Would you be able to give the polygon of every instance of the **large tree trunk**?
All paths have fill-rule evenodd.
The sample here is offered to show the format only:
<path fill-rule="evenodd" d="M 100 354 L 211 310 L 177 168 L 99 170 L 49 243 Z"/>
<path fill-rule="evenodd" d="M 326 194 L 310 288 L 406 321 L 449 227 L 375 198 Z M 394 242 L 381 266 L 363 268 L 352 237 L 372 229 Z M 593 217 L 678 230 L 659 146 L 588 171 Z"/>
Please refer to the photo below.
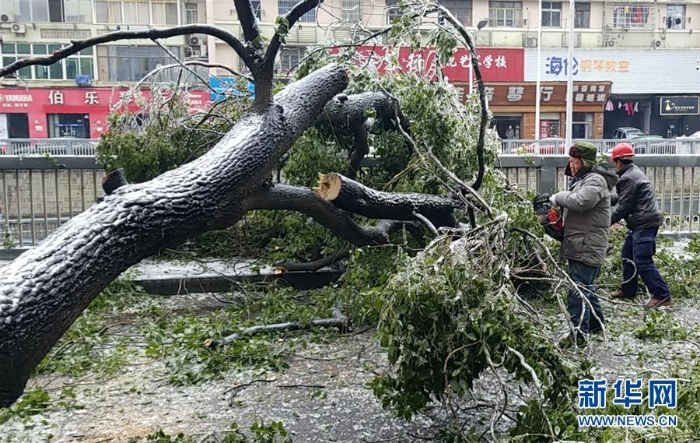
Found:
<path fill-rule="evenodd" d="M 287 151 L 304 130 L 316 122 L 326 103 L 347 86 L 347 74 L 340 66 L 330 65 L 289 86 L 276 97 L 273 105 L 248 114 L 207 154 L 194 161 L 142 184 L 122 186 L 59 229 L 35 248 L 23 254 L 0 272 L 0 406 L 8 406 L 20 396 L 32 371 L 92 300 L 117 276 L 134 264 L 166 247 L 177 245 L 189 237 L 211 229 L 219 229 L 237 222 L 245 212 L 244 199 L 259 188 L 283 153 Z"/>

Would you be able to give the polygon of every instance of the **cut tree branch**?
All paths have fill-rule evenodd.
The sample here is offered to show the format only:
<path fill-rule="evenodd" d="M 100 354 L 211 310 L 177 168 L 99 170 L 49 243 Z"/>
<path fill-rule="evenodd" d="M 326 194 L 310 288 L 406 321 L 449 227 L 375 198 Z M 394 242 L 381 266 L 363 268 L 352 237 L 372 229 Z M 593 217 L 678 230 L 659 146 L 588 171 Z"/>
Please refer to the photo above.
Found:
<path fill-rule="evenodd" d="M 234 35 L 223 29 L 212 25 L 190 24 L 165 28 L 154 28 L 143 30 L 116 31 L 82 40 L 73 40 L 70 45 L 55 51 L 50 55 L 29 57 L 20 59 L 13 63 L 0 69 L 0 77 L 14 73 L 25 67 L 37 65 L 48 66 L 88 48 L 105 43 L 124 40 L 145 39 L 153 40 L 198 33 L 212 36 L 220 39 L 234 49 L 252 72 L 254 67 L 254 59 L 250 50 L 243 45 Z"/>
<path fill-rule="evenodd" d="M 102 186 L 104 191 L 106 195 L 110 195 L 117 189 L 121 187 L 129 184 L 125 176 L 123 167 L 113 171 L 105 176 L 102 181 Z"/>
<path fill-rule="evenodd" d="M 283 332 L 307 329 L 314 327 L 337 328 L 344 332 L 348 330 L 349 326 L 349 320 L 339 309 L 332 309 L 333 317 L 324 319 L 315 319 L 308 323 L 295 322 L 291 322 L 268 325 L 262 325 L 245 328 L 239 333 L 233 334 L 220 339 L 205 342 L 205 346 L 212 348 L 222 347 L 234 342 L 242 337 L 267 332 Z"/>
<path fill-rule="evenodd" d="M 488 123 L 488 118 L 487 103 L 484 84 L 480 69 L 475 46 L 467 30 L 455 16 L 445 6 L 438 6 L 438 10 L 442 13 L 444 17 L 457 31 L 463 40 L 470 53 L 470 59 L 479 92 L 480 104 L 480 122 L 479 135 L 477 145 L 478 173 L 474 183 L 470 187 L 478 192 L 482 183 L 485 172 L 485 168 L 484 151 L 486 127 Z"/>
<path fill-rule="evenodd" d="M 360 226 L 345 212 L 322 198 L 316 193 L 306 188 L 276 183 L 273 187 L 262 188 L 249 196 L 244 203 L 244 211 L 264 209 L 291 210 L 303 213 L 312 217 L 319 223 L 333 232 L 339 237 L 357 246 L 377 245 L 389 243 L 389 234 L 395 229 L 392 223 L 383 224 L 381 223 L 376 226 Z"/>
<path fill-rule="evenodd" d="M 322 115 L 316 124 L 320 125 L 327 124 L 335 128 L 348 128 L 352 131 L 354 145 L 346 175 L 350 179 L 356 179 L 363 159 L 369 153 L 368 138 L 368 133 L 375 122 L 380 122 L 383 128 L 387 130 L 401 128 L 405 131 L 409 131 L 409 122 L 402 112 L 396 99 L 385 92 L 367 92 L 351 95 L 340 94 L 326 104 Z M 368 119 L 367 114 L 372 111 L 376 116 Z"/>
<path fill-rule="evenodd" d="M 457 227 L 458 223 L 453 213 L 454 209 L 463 206 L 461 202 L 446 197 L 429 194 L 409 193 L 393 193 L 374 190 L 339 174 L 332 173 L 319 175 L 319 185 L 315 190 L 323 199 L 331 202 L 340 209 L 370 218 L 411 221 L 416 220 L 416 213 L 420 214 L 429 220 L 436 228 L 443 227 Z"/>
<path fill-rule="evenodd" d="M 350 255 L 350 247 L 344 247 L 339 250 L 320 259 L 302 263 L 279 263 L 273 265 L 275 268 L 283 272 L 305 271 L 310 272 L 315 272 L 321 269 L 346 258 Z"/>
<path fill-rule="evenodd" d="M 368 137 L 368 129 L 366 123 L 357 123 L 352 126 L 353 138 L 353 149 L 350 157 L 350 161 L 346 172 L 346 176 L 351 179 L 356 179 L 360 170 L 362 161 L 369 152 Z"/>

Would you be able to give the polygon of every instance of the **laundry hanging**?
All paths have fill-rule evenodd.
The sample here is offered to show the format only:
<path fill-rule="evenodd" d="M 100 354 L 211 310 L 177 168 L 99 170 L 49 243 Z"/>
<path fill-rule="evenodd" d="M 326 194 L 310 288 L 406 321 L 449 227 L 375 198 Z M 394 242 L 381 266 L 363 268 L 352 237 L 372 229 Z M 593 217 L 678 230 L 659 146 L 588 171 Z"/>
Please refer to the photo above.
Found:
<path fill-rule="evenodd" d="M 614 105 L 612 101 L 610 100 L 608 100 L 605 107 L 605 111 L 614 111 Z"/>

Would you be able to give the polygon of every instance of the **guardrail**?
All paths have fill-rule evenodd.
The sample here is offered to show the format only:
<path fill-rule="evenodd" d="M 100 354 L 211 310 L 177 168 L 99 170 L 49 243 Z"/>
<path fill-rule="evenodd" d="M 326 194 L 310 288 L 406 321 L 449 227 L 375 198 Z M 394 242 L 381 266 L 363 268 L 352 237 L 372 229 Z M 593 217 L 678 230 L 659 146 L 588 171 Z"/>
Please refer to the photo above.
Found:
<path fill-rule="evenodd" d="M 11 156 L 25 156 L 40 155 L 44 156 L 48 155 L 55 156 L 96 156 L 96 148 L 100 140 L 96 139 L 60 138 L 51 138 L 47 139 L 0 139 L 0 154 Z"/>
<path fill-rule="evenodd" d="M 46 158 L 29 154 L 29 156 L 0 156 L 0 234 L 5 248 L 10 249 L 35 245 L 71 218 L 87 209 L 103 194 L 101 183 L 104 171 L 91 156 L 61 156 Z M 663 233 L 690 234 L 700 233 L 700 156 L 682 155 L 665 156 L 657 155 L 640 155 L 634 162 L 643 169 L 655 187 L 658 202 L 665 215 L 665 222 L 661 229 Z M 504 155 L 499 157 L 498 167 L 512 184 L 522 189 L 538 193 L 566 189 L 567 180 L 563 173 L 569 157 L 562 155 L 544 155 L 538 156 Z"/>
<path fill-rule="evenodd" d="M 635 162 L 649 178 L 654 187 L 658 203 L 664 214 L 664 223 L 660 230 L 661 232 L 687 235 L 700 233 L 700 155 L 641 155 L 635 158 Z M 537 193 L 546 192 L 552 193 L 567 188 L 567 177 L 563 174 L 569 157 L 561 155 L 527 156 L 517 155 L 504 155 L 499 157 L 499 168 L 504 172 L 510 183 L 521 189 Z"/>
<path fill-rule="evenodd" d="M 617 143 L 626 142 L 631 143 L 638 155 L 700 155 L 700 138 L 679 138 L 677 139 L 641 139 L 637 140 L 603 139 L 584 139 L 598 146 L 599 153 L 608 154 Z M 502 140 L 501 154 L 508 155 L 565 155 L 569 152 L 564 139 L 551 138 L 538 140 Z M 575 139 L 571 142 L 579 141 Z"/>

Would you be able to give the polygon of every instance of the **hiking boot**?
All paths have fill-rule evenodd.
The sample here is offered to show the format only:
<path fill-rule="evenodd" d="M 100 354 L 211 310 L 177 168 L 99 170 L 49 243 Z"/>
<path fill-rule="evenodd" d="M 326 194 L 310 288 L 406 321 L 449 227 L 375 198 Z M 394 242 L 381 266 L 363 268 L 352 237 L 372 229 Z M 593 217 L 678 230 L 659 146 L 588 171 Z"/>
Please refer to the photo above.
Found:
<path fill-rule="evenodd" d="M 625 294 L 622 290 L 618 290 L 611 294 L 612 298 L 615 299 L 632 299 L 636 297 L 636 294 L 634 295 Z"/>
<path fill-rule="evenodd" d="M 663 299 L 653 298 L 650 299 L 643 305 L 644 309 L 653 309 L 666 306 L 671 306 L 672 302 L 670 297 L 668 297 Z"/>
<path fill-rule="evenodd" d="M 558 341 L 558 345 L 563 349 L 567 349 L 570 348 L 575 347 L 574 340 L 576 341 L 576 346 L 580 348 L 586 347 L 587 343 L 587 339 L 586 339 L 585 335 L 580 333 L 576 334 L 576 339 L 574 339 L 572 334 L 568 333 L 565 337 Z"/>
<path fill-rule="evenodd" d="M 603 332 L 603 328 L 599 326 L 592 328 L 589 330 L 589 334 L 598 334 Z"/>

